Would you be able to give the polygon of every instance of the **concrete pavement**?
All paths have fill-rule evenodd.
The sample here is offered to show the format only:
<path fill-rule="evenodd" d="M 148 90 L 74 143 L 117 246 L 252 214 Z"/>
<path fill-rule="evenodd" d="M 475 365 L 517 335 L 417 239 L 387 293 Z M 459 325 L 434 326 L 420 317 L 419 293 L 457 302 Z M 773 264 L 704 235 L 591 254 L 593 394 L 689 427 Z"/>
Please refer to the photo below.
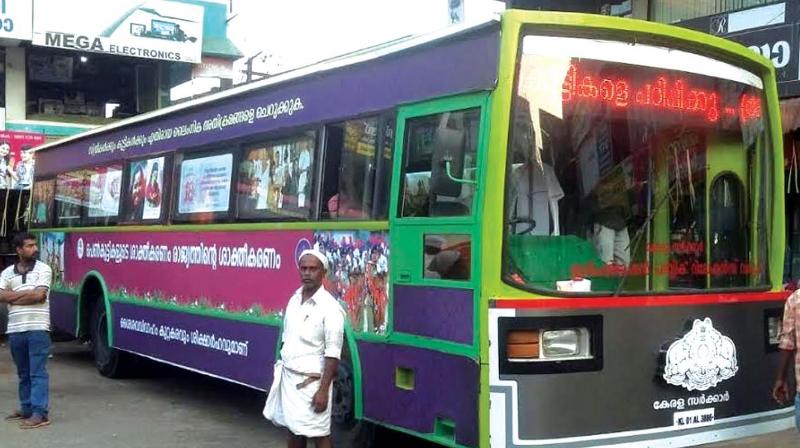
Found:
<path fill-rule="evenodd" d="M 54 346 L 54 357 L 49 364 L 51 377 L 51 427 L 22 431 L 14 423 L 0 422 L 0 447 L 5 448 L 74 448 L 101 447 L 105 448 L 196 447 L 282 447 L 286 444 L 283 432 L 273 427 L 259 415 L 265 397 L 261 393 L 197 375 L 189 375 L 173 369 L 153 369 L 141 379 L 108 380 L 96 373 L 89 351 L 77 343 L 61 343 Z M 4 411 L 14 409 L 16 401 L 16 382 L 15 369 L 5 346 L 0 354 L 0 408 Z"/>

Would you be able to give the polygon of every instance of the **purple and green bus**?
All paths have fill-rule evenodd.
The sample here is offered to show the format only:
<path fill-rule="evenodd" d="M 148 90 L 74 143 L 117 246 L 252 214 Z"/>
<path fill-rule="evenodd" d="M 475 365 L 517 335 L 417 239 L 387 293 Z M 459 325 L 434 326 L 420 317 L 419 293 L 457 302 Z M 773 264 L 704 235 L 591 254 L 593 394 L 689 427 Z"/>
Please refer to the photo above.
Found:
<path fill-rule="evenodd" d="M 775 72 L 769 61 L 730 41 L 665 25 L 609 17 L 510 10 L 497 21 L 459 27 L 339 58 L 134 117 L 39 148 L 29 217 L 41 240 L 41 257 L 53 266 L 52 317 L 55 328 L 91 341 L 98 370 L 109 378 L 123 375 L 136 357 L 145 357 L 261 390 L 268 388 L 281 334 L 282 310 L 298 284 L 295 259 L 302 250 L 316 247 L 332 260 L 325 284 L 348 314 L 344 360 L 335 383 L 334 433 L 364 447 L 377 424 L 452 447 L 687 446 L 775 431 L 791 426 L 792 409 L 771 402 L 768 392 L 777 360 L 776 336 L 785 295 L 781 290 L 784 231 L 781 140 Z"/>

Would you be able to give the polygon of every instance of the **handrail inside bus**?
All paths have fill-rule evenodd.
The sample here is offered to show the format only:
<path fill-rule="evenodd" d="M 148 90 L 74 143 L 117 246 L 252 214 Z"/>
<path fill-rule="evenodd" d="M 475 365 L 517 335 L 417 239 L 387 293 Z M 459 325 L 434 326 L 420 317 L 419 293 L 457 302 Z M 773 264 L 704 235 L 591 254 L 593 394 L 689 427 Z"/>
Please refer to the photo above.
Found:
<path fill-rule="evenodd" d="M 445 168 L 446 174 L 450 180 L 457 183 L 473 185 L 477 185 L 478 181 L 474 180 L 462 178 L 457 178 L 452 174 L 451 167 L 452 163 L 451 160 L 445 160 Z"/>

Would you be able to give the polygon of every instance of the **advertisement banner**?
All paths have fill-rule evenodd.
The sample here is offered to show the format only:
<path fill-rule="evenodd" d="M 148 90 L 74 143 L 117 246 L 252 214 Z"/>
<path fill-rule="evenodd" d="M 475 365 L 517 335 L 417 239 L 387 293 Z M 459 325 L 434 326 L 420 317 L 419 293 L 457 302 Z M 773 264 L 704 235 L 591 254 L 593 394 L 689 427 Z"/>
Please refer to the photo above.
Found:
<path fill-rule="evenodd" d="M 191 232 L 71 233 L 66 235 L 65 267 L 64 278 L 67 284 L 79 284 L 86 273 L 93 270 L 101 273 L 109 289 L 137 298 L 183 304 L 193 304 L 234 311 L 246 311 L 257 305 L 263 312 L 276 312 L 282 310 L 295 290 L 301 286 L 295 255 L 310 246 L 314 234 L 310 231 L 260 232 Z"/>
<path fill-rule="evenodd" d="M 263 390 L 268 389 L 272 381 L 273 371 L 271 367 L 275 360 L 275 350 L 280 332 L 279 327 L 225 319 L 213 318 L 123 303 L 114 303 L 112 310 L 115 346 L 132 352 L 145 354 L 178 365 L 198 370 Z"/>
<path fill-rule="evenodd" d="M 124 56 L 195 63 L 201 62 L 204 7 L 165 0 L 153 0 L 142 2 L 138 0 L 119 0 L 112 2 L 104 2 L 100 8 L 96 0 L 75 0 L 68 2 L 57 0 L 36 0 L 33 24 L 33 44 L 38 45 L 90 52 L 118 54 Z M 92 11 L 91 20 L 86 20 L 86 11 Z"/>
<path fill-rule="evenodd" d="M 33 148 L 44 143 L 45 139 L 43 134 L 23 132 L 3 131 L 0 135 L 0 189 L 12 188 L 17 189 L 29 189 L 32 183 L 34 164 Z"/>
<path fill-rule="evenodd" d="M 328 257 L 331 265 L 323 281 L 324 286 L 340 303 L 355 331 L 384 334 L 389 320 L 389 252 L 388 237 L 386 231 L 344 230 L 327 231 L 288 230 L 284 231 L 146 232 L 114 233 L 45 233 L 42 242 L 42 259 L 52 266 L 58 284 L 79 285 L 87 273 L 94 271 L 101 275 L 112 294 L 123 295 L 131 299 L 218 309 L 231 312 L 258 312 L 265 314 L 282 312 L 294 292 L 301 286 L 296 257 L 306 249 L 315 248 Z"/>

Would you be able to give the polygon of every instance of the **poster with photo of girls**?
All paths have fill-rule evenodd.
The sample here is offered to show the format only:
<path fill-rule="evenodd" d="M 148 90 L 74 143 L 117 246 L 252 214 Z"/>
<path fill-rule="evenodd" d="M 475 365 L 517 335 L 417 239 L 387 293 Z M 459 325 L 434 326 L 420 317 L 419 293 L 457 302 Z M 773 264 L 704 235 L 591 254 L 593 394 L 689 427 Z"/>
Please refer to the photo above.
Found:
<path fill-rule="evenodd" d="M 159 220 L 162 214 L 162 206 L 165 192 L 164 181 L 167 159 L 163 156 L 135 161 L 131 163 L 126 189 L 124 213 L 124 220 L 131 222 Z"/>

